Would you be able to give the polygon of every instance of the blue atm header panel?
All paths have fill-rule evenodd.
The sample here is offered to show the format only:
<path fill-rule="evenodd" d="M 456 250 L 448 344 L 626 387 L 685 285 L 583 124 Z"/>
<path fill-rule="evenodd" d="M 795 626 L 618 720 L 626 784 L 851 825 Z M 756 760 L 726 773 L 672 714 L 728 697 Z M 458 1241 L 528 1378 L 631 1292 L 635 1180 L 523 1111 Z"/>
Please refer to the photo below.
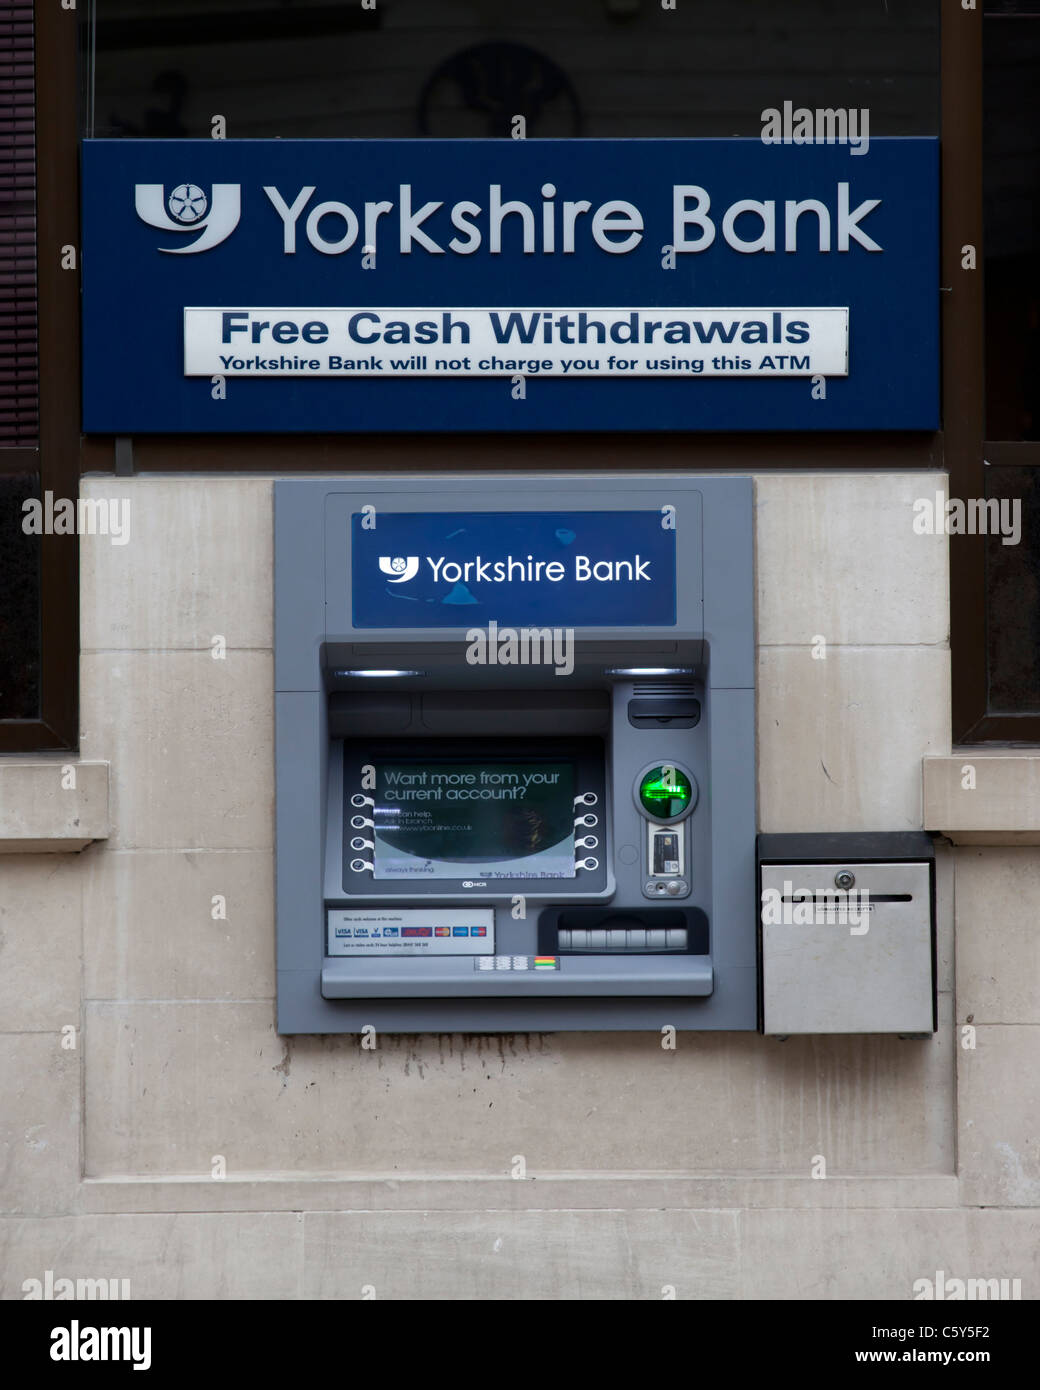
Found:
<path fill-rule="evenodd" d="M 633 507 L 624 511 L 491 512 L 395 513 L 384 517 L 378 529 L 367 530 L 363 513 L 352 514 L 352 619 L 356 628 L 443 627 L 460 623 L 560 624 L 585 627 L 673 627 L 676 621 L 676 531 L 663 525 L 661 512 Z"/>

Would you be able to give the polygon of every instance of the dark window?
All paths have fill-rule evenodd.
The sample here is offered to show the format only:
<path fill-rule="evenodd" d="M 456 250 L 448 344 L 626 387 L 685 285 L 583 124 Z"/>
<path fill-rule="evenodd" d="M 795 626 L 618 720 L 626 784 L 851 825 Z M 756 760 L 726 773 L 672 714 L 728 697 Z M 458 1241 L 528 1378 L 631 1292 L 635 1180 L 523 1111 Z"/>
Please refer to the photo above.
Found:
<path fill-rule="evenodd" d="M 39 717 L 40 707 L 40 547 L 38 537 L 23 532 L 23 501 L 39 494 L 39 480 L 36 474 L 0 474 L 0 590 L 3 596 L 0 606 L 0 720 L 31 720 Z"/>
<path fill-rule="evenodd" d="M 77 538 L 26 532 L 24 502 L 50 494 L 75 499 L 79 464 L 78 399 L 76 384 L 78 273 L 62 268 L 63 250 L 75 248 L 78 232 L 75 128 L 75 16 L 59 5 L 0 0 L 0 752 L 27 752 L 76 746 L 78 581 Z M 37 89 L 46 93 L 46 110 L 36 110 Z M 48 78 L 36 83 L 37 69 Z"/>
<path fill-rule="evenodd" d="M 986 434 L 990 440 L 1040 440 L 1040 3 L 988 6 L 984 31 L 984 138 L 983 149 L 986 328 Z"/>
<path fill-rule="evenodd" d="M 988 603 L 987 650 L 989 673 L 989 713 L 1017 715 L 1040 710 L 1040 504 L 1040 471 L 1029 467 L 991 467 L 986 470 L 987 498 L 1002 505 L 1005 522 L 1019 518 L 1020 536 L 1018 543 L 1006 543 L 1003 536 L 990 534 L 986 538 L 986 576 Z"/>
<path fill-rule="evenodd" d="M 987 534 L 983 543 L 985 715 L 972 736 L 1036 741 L 1040 711 L 1040 465 L 1040 3 L 1036 0 L 988 0 L 983 21 L 983 132 L 982 137 L 985 359 L 985 442 L 982 451 L 987 463 L 979 470 L 978 491 L 1002 506 L 1005 531 L 1018 521 L 1018 537 Z"/>
<path fill-rule="evenodd" d="M 210 137 L 214 115 L 225 117 L 228 138 L 459 137 L 509 136 L 514 115 L 524 114 L 529 136 L 653 137 L 759 135 L 762 110 L 791 99 L 795 106 L 869 108 L 872 135 L 939 133 L 939 0 L 844 0 L 840 7 L 815 0 L 684 0 L 668 11 L 656 0 L 449 0 L 380 0 L 372 10 L 347 0 L 94 0 L 95 25 L 83 44 L 88 63 L 84 130 L 95 137 Z"/>

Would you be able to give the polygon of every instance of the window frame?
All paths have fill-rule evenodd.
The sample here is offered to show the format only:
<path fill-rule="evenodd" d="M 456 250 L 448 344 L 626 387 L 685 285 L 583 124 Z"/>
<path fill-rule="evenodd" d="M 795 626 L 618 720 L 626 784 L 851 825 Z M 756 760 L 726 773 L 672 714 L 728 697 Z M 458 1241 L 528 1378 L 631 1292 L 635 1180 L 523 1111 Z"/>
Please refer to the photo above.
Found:
<path fill-rule="evenodd" d="M 944 0 L 941 69 L 942 92 L 951 96 L 942 103 L 942 159 L 943 375 L 945 454 L 950 496 L 965 499 L 986 497 L 986 469 L 991 466 L 1040 467 L 1040 441 L 989 441 L 985 429 L 985 287 L 983 241 L 983 142 L 984 4 L 965 11 L 958 0 Z M 1040 745 L 1040 712 L 990 713 L 988 699 L 986 536 L 956 535 L 950 537 L 950 612 L 952 663 L 952 725 L 954 745 L 987 744 Z M 975 247 L 976 270 L 963 269 L 963 247 Z"/>
<path fill-rule="evenodd" d="M 984 434 L 984 282 L 982 264 L 982 5 L 966 11 L 959 0 L 943 0 L 940 7 L 941 309 L 943 428 L 935 433 L 541 435 L 532 465 L 532 438 L 503 435 L 313 435 L 188 436 L 144 436 L 131 441 L 134 472 L 275 472 L 378 471 L 414 468 L 417 453 L 430 470 L 522 469 L 614 472 L 632 468 L 756 471 L 835 469 L 949 471 L 950 496 L 983 497 L 987 463 L 1040 467 L 1040 443 L 986 442 Z M 81 472 L 116 473 L 116 438 L 80 435 L 79 272 L 60 270 L 60 246 L 79 243 L 78 170 L 79 15 L 46 0 L 34 4 L 37 87 L 37 185 L 40 387 L 40 448 L 0 450 L 0 470 L 39 470 L 42 488 L 75 498 Z M 42 536 L 41 541 L 41 719 L 0 721 L 0 752 L 76 747 L 78 651 L 78 546 L 75 537 Z M 985 536 L 954 536 L 950 538 L 950 614 L 954 742 L 1040 743 L 1040 714 L 990 714 L 987 707 Z M 975 245 L 977 270 L 961 268 L 961 247 Z"/>
<path fill-rule="evenodd" d="M 78 497 L 80 451 L 77 94 L 77 13 L 45 0 L 36 0 L 33 7 L 34 39 L 38 359 L 39 365 L 39 447 L 0 449 L 0 471 L 6 473 L 38 472 L 41 491 L 51 490 L 56 497 Z M 0 719 L 0 754 L 76 749 L 78 742 L 79 572 L 77 537 L 44 534 L 40 539 L 40 713 L 36 719 Z M 77 247 L 77 269 L 61 269 L 61 247 Z"/>

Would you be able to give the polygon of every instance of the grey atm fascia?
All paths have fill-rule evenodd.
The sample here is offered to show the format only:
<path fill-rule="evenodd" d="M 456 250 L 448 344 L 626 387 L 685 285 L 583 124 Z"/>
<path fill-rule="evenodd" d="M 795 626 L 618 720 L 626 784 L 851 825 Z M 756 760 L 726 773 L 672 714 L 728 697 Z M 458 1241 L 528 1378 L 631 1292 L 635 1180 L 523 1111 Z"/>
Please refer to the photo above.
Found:
<path fill-rule="evenodd" d="M 647 475 L 635 476 L 362 477 L 279 481 L 274 485 L 275 566 L 277 1026 L 280 1034 L 358 1032 L 368 1024 L 385 1031 L 752 1030 L 757 1026 L 754 674 L 752 484 L 745 476 Z M 524 918 L 515 918 L 514 891 L 392 893 L 395 904 L 493 908 L 498 957 L 558 956 L 558 970 L 475 970 L 473 957 L 425 959 L 343 958 L 327 955 L 327 915 L 371 896 L 343 889 L 343 741 L 418 737 L 461 743 L 468 739 L 603 741 L 601 870 L 565 894 L 549 884 L 525 895 Z M 352 628 L 350 516 L 367 505 L 381 513 L 675 510 L 677 530 L 677 620 L 674 627 L 576 629 L 574 674 L 559 678 L 544 667 L 470 665 L 462 629 L 373 631 Z M 633 792 L 646 768 L 667 760 L 691 771 L 700 794 L 683 826 L 683 890 L 678 901 L 647 879 L 647 826 Z M 642 935 L 642 923 L 664 920 L 662 902 L 685 914 L 687 949 L 664 949 L 664 936 Z M 392 668 L 423 673 L 394 679 L 336 675 L 349 671 Z M 661 949 L 599 949 L 608 941 L 659 941 Z M 614 674 L 632 670 L 680 672 L 665 677 Z"/>

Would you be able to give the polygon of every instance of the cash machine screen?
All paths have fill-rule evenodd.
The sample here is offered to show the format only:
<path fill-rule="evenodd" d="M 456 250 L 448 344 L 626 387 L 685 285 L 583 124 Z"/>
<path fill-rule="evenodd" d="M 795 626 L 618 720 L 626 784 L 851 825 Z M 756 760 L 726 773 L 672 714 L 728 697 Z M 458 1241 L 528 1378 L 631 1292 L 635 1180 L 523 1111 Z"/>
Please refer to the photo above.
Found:
<path fill-rule="evenodd" d="M 495 758 L 453 761 L 398 757 L 376 761 L 373 800 L 374 879 L 405 882 L 460 878 L 549 880 L 575 878 L 575 765 L 572 760 Z"/>

